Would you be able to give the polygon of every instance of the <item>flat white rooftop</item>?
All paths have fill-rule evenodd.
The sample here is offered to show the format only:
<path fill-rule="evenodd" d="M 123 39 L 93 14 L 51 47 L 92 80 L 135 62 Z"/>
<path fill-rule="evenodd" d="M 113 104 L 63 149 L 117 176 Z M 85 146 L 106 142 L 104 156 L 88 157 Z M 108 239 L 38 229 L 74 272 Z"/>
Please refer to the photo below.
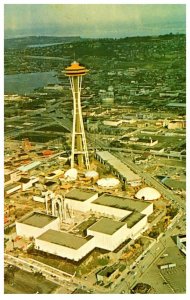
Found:
<path fill-rule="evenodd" d="M 35 161 L 26 165 L 24 165 L 18 168 L 17 169 L 21 171 L 28 171 L 40 165 L 41 163 L 41 161 Z"/>
<path fill-rule="evenodd" d="M 130 199 L 128 198 L 124 198 L 107 194 L 103 194 L 98 198 L 91 203 L 105 206 L 112 207 L 129 211 L 134 212 L 132 211 L 136 211 L 140 213 L 142 211 L 151 204 L 149 203 L 137 200 Z"/>
<path fill-rule="evenodd" d="M 45 241 L 51 243 L 66 247 L 71 248 L 76 250 L 78 249 L 86 243 L 89 242 L 87 241 L 93 237 L 87 238 L 89 239 L 81 237 L 68 233 L 61 231 L 59 231 L 50 229 L 38 237 L 36 238 L 39 240 Z"/>
<path fill-rule="evenodd" d="M 84 191 L 79 189 L 74 189 L 72 190 L 65 195 L 65 198 L 72 199 L 80 201 L 85 201 L 97 194 L 97 192 L 88 191 Z"/>
<path fill-rule="evenodd" d="M 58 218 L 53 216 L 52 216 L 37 212 L 32 212 L 32 213 L 26 216 L 25 216 L 18 221 L 18 223 L 21 223 L 32 226 L 39 228 L 42 228 L 50 223 L 56 219 Z"/>
<path fill-rule="evenodd" d="M 88 228 L 89 230 L 99 232 L 110 235 L 114 234 L 117 231 L 123 226 L 126 224 L 123 222 L 117 221 L 107 218 L 102 218 L 94 224 Z"/>
<path fill-rule="evenodd" d="M 22 185 L 18 182 L 16 182 L 14 183 L 8 184 L 8 185 L 4 187 L 4 191 L 6 192 L 18 186 L 22 187 L 20 186 Z"/>

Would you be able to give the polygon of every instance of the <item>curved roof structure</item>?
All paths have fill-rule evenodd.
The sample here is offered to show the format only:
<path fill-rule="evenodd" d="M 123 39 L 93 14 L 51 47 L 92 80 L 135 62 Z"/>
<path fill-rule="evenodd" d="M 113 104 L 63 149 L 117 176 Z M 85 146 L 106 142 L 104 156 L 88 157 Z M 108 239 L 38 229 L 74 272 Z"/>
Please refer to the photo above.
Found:
<path fill-rule="evenodd" d="M 72 169 L 67 170 L 64 175 L 65 178 L 69 181 L 73 181 L 77 179 L 77 177 L 78 171 L 74 168 L 70 168 Z"/>
<path fill-rule="evenodd" d="M 151 187 L 146 187 L 141 189 L 136 193 L 135 197 L 138 199 L 145 200 L 150 200 L 148 201 L 159 199 L 161 196 L 161 194 L 155 189 Z"/>
<path fill-rule="evenodd" d="M 99 179 L 97 182 L 98 186 L 104 187 L 107 188 L 113 187 L 117 186 L 120 182 L 118 179 L 112 178 L 101 178 L 103 179 Z"/>
<path fill-rule="evenodd" d="M 85 177 L 88 178 L 96 178 L 100 175 L 95 171 L 88 171 L 85 173 Z"/>

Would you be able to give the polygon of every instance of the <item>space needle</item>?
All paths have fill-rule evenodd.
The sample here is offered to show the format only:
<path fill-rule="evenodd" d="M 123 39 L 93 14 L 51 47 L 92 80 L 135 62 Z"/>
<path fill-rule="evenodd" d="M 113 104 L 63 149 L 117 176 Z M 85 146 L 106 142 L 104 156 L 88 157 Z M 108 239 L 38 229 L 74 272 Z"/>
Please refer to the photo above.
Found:
<path fill-rule="evenodd" d="M 81 94 L 82 78 L 88 71 L 84 66 L 80 66 L 78 62 L 74 61 L 70 66 L 65 69 L 65 76 L 69 76 L 70 82 L 73 98 L 73 120 L 72 139 L 71 162 L 71 168 L 74 168 L 75 156 L 77 156 L 78 164 L 79 168 L 83 168 L 85 164 L 87 170 L 88 168 L 89 170 L 89 159 L 87 147 L 85 134 L 83 120 L 82 116 L 81 99 Z"/>

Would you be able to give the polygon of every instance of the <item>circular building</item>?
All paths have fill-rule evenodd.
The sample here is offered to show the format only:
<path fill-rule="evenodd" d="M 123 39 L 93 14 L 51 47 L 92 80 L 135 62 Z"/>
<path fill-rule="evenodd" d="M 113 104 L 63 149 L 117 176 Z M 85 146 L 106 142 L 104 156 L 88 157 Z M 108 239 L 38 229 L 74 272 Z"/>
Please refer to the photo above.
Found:
<path fill-rule="evenodd" d="M 78 171 L 74 168 L 70 168 L 72 169 L 67 170 L 64 175 L 64 178 L 68 181 L 75 181 L 77 179 Z"/>
<path fill-rule="evenodd" d="M 93 171 L 90 170 L 85 173 L 85 177 L 88 178 L 96 180 L 98 179 L 99 175 L 97 172 L 92 170 Z"/>
<path fill-rule="evenodd" d="M 136 193 L 135 197 L 138 199 L 148 201 L 159 199 L 161 196 L 161 194 L 155 189 L 151 187 L 146 187 L 141 189 Z"/>

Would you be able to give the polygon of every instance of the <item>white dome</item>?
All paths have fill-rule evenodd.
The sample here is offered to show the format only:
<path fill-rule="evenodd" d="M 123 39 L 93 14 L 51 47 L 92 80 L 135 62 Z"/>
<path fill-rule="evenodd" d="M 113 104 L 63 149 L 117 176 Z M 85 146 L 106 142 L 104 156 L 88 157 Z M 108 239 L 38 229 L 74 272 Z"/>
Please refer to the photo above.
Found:
<path fill-rule="evenodd" d="M 101 178 L 103 179 L 99 179 L 97 182 L 98 185 L 103 187 L 110 188 L 108 187 L 113 187 L 117 186 L 120 182 L 118 179 L 112 178 Z"/>
<path fill-rule="evenodd" d="M 78 171 L 74 168 L 69 169 L 68 171 L 66 171 L 64 176 L 66 180 L 71 181 L 73 181 L 77 179 L 77 177 Z"/>
<path fill-rule="evenodd" d="M 136 193 L 135 197 L 142 200 L 155 200 L 160 198 L 161 196 L 161 194 L 155 189 L 150 187 L 146 187 L 141 189 Z"/>
<path fill-rule="evenodd" d="M 88 178 L 96 178 L 100 175 L 95 171 L 88 171 L 85 173 L 85 177 Z"/>

